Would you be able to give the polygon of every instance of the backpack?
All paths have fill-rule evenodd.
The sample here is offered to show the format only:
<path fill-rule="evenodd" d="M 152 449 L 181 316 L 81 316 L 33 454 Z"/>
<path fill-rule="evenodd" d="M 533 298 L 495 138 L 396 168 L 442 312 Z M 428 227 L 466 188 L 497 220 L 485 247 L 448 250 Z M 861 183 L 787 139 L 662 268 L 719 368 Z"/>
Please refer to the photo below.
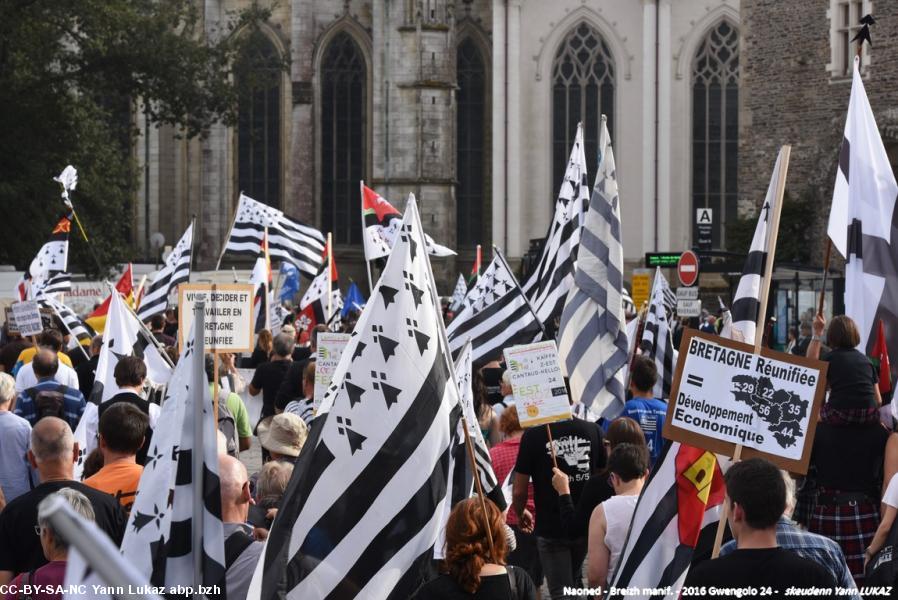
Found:
<path fill-rule="evenodd" d="M 866 565 L 864 582 L 864 586 L 892 586 L 898 583 L 898 547 L 898 519 L 895 520 L 889 532 L 883 546 L 870 560 Z"/>
<path fill-rule="evenodd" d="M 65 398 L 64 394 L 65 386 L 60 384 L 55 390 L 30 388 L 26 393 L 34 402 L 36 415 L 35 423 L 45 417 L 51 416 L 66 420 L 65 407 Z"/>
<path fill-rule="evenodd" d="M 226 402 L 229 392 L 220 391 L 218 405 L 218 421 L 217 426 L 219 431 L 223 433 L 227 443 L 227 454 L 235 458 L 239 456 L 239 448 L 236 423 L 235 419 L 228 407 Z"/>

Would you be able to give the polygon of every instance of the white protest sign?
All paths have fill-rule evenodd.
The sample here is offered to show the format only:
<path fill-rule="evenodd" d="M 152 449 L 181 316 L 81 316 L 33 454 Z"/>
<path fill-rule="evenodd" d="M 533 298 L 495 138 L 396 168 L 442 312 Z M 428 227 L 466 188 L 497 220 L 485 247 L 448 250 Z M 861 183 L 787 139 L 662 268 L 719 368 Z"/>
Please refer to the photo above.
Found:
<path fill-rule="evenodd" d="M 545 341 L 537 343 L 506 348 L 504 352 L 506 363 L 511 374 L 511 381 L 520 423 L 525 428 L 571 419 L 572 415 L 566 388 L 564 383 L 556 346 L 554 341 Z"/>
<path fill-rule="evenodd" d="M 317 350 L 315 366 L 314 405 L 314 410 L 317 410 L 331 382 L 343 351 L 351 336 L 350 334 L 322 332 L 317 336 Z"/>
<path fill-rule="evenodd" d="M 44 329 L 41 317 L 40 308 L 37 301 L 25 301 L 12 304 L 12 312 L 18 331 L 24 337 L 26 337 L 40 334 Z"/>
<path fill-rule="evenodd" d="M 764 349 L 754 355 L 752 346 L 688 329 L 682 342 L 664 429 L 664 437 L 712 451 L 732 455 L 731 449 L 738 443 L 746 447 L 743 456 L 762 455 L 782 467 L 797 473 L 806 472 L 816 426 L 816 418 L 825 388 L 826 363 Z"/>
<path fill-rule="evenodd" d="M 179 301 L 179 343 L 183 346 L 193 321 L 194 305 L 201 300 L 205 302 L 204 344 L 206 352 L 249 352 L 254 348 L 253 310 L 254 290 L 252 284 L 183 284 L 178 287 Z"/>

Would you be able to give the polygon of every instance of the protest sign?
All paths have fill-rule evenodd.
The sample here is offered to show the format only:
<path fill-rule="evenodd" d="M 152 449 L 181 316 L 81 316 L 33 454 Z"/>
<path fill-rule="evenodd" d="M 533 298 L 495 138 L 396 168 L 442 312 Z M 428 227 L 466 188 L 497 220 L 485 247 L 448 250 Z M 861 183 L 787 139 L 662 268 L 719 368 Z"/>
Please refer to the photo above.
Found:
<path fill-rule="evenodd" d="M 254 290 L 252 284 L 182 284 L 178 286 L 179 302 L 179 344 L 184 344 L 193 321 L 194 304 L 199 301 L 205 301 L 204 346 L 206 352 L 249 352 L 254 348 L 253 309 Z"/>
<path fill-rule="evenodd" d="M 511 382 L 520 424 L 525 428 L 571 419 L 572 415 L 570 404 L 561 369 L 556 346 L 554 341 L 544 341 L 536 343 L 506 348 L 504 354 L 511 376 Z"/>
<path fill-rule="evenodd" d="M 329 386 L 343 351 L 351 336 L 350 334 L 323 332 L 318 334 L 317 341 L 317 350 L 315 368 L 315 379 L 313 404 L 316 412 Z"/>
<path fill-rule="evenodd" d="M 25 301 L 12 304 L 12 314 L 16 324 L 16 328 L 23 337 L 38 335 L 43 331 L 44 327 L 42 321 L 40 308 L 37 301 Z"/>
<path fill-rule="evenodd" d="M 743 458 L 761 456 L 794 473 L 806 473 L 824 390 L 827 364 L 820 361 L 764 349 L 755 355 L 753 346 L 689 329 L 684 333 L 663 432 L 666 438 L 732 457 L 736 444 L 744 445 Z"/>

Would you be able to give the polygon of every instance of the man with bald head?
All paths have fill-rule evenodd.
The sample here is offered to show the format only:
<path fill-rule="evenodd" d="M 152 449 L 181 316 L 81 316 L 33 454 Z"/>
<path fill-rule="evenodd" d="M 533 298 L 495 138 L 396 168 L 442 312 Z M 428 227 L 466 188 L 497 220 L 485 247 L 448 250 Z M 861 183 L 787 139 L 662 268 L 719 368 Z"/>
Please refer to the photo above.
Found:
<path fill-rule="evenodd" d="M 30 491 L 10 502 L 0 514 L 0 584 L 6 584 L 17 574 L 39 568 L 46 563 L 39 536 L 35 535 L 35 527 L 38 523 L 38 506 L 44 498 L 64 488 L 72 488 L 82 493 L 89 499 L 94 511 L 98 527 L 108 534 L 116 546 L 120 543 L 124 532 L 125 518 L 119 502 L 111 495 L 93 489 L 72 479 L 74 462 L 78 459 L 79 449 L 68 423 L 60 418 L 47 416 L 40 420 L 33 428 L 31 434 L 31 446 L 28 452 L 29 462 L 38 473 L 40 484 Z"/>
<path fill-rule="evenodd" d="M 33 426 L 45 416 L 55 416 L 66 420 L 73 431 L 76 427 L 86 406 L 86 401 L 78 388 L 68 386 L 55 379 L 60 365 L 57 354 L 51 350 L 42 348 L 36 354 L 29 366 L 33 366 L 33 372 L 37 379 L 37 383 L 21 392 L 16 403 L 15 414 L 25 419 Z"/>
<path fill-rule="evenodd" d="M 242 598 L 246 597 L 249 584 L 263 548 L 264 544 L 254 540 L 251 526 L 246 523 L 251 502 L 248 473 L 244 465 L 238 460 L 226 454 L 219 454 L 219 473 L 221 490 L 222 518 L 225 542 L 226 592 L 228 598 Z"/>

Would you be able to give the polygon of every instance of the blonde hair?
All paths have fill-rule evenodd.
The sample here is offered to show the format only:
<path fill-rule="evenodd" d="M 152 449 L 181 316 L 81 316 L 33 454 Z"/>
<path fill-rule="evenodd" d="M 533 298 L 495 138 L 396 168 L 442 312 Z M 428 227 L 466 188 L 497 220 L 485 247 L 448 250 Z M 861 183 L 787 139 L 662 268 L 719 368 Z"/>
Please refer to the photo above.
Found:
<path fill-rule="evenodd" d="M 11 402 L 16 398 L 15 379 L 9 374 L 4 372 L 0 372 L 0 406 Z"/>

